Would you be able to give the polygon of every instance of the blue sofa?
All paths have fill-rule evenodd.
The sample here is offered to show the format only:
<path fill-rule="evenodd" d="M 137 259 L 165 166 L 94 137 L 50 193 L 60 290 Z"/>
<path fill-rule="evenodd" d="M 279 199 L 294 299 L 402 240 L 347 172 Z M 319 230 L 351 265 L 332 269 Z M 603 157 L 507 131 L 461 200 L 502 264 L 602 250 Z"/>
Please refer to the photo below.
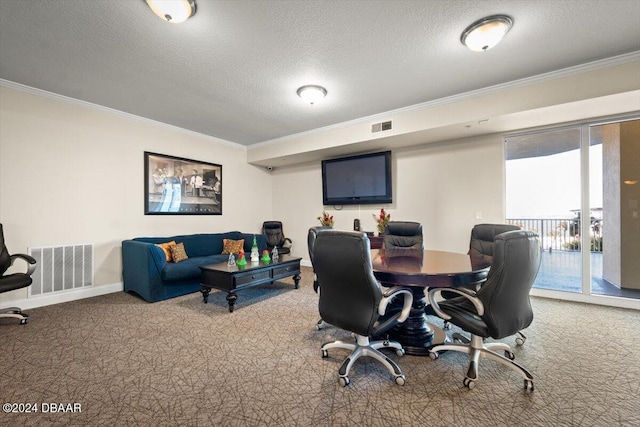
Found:
<path fill-rule="evenodd" d="M 265 235 L 257 234 L 247 234 L 235 231 L 225 233 L 199 234 L 165 237 L 142 237 L 122 241 L 122 248 L 123 283 L 125 292 L 134 293 L 149 302 L 155 302 L 195 292 L 200 290 L 200 266 L 202 265 L 228 261 L 228 255 L 221 253 L 223 249 L 223 239 L 239 240 L 244 238 L 244 250 L 249 258 L 254 237 L 255 235 L 260 252 L 267 248 L 267 240 Z M 189 259 L 177 263 L 167 262 L 164 251 L 154 244 L 165 243 L 170 241 L 182 242 Z"/>

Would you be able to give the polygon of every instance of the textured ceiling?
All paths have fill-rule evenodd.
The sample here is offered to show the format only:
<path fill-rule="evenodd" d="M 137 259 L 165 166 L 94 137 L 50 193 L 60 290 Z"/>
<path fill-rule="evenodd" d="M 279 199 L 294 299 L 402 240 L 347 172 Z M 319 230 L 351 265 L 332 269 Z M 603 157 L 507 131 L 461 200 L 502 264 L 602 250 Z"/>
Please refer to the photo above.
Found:
<path fill-rule="evenodd" d="M 414 1 L 231 1 L 197 0 L 198 10 L 193 18 L 182 24 L 170 24 L 159 20 L 142 1 L 90 0 L 79 1 L 59 0 L 22 1 L 0 0 L 0 78 L 246 145 L 261 142 L 576 65 L 640 50 L 640 0 Z M 514 26 L 502 43 L 486 53 L 473 53 L 459 42 L 460 33 L 473 21 L 498 12 L 513 16 Z M 296 96 L 296 89 L 303 84 L 321 84 L 329 91 L 323 102 L 310 107 Z"/>

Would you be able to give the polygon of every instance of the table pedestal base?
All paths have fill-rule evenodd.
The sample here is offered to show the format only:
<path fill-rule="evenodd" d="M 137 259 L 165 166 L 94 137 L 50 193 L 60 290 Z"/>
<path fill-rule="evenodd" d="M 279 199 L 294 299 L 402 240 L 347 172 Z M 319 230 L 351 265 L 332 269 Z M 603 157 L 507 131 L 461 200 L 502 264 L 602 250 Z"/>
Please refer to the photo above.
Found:
<path fill-rule="evenodd" d="M 414 297 L 412 308 L 408 317 L 404 322 L 396 326 L 388 332 L 389 339 L 399 342 L 403 347 L 406 354 L 420 356 L 428 356 L 430 347 L 451 342 L 451 340 L 442 328 L 427 321 L 427 316 L 425 312 L 426 303 L 424 297 L 424 288 L 411 288 Z"/>

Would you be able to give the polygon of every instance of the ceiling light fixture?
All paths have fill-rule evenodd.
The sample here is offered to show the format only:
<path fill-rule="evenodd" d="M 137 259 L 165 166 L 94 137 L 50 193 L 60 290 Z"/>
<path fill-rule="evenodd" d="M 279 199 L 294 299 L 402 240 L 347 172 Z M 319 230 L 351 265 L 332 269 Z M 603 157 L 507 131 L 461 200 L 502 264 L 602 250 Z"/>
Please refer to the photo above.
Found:
<path fill-rule="evenodd" d="M 188 19 L 196 13 L 196 7 L 195 0 L 145 0 L 147 4 L 156 15 L 167 22 L 176 23 L 182 23 Z"/>
<path fill-rule="evenodd" d="M 488 50 L 498 44 L 513 25 L 513 20 L 509 16 L 503 15 L 495 15 L 483 18 L 475 22 L 465 29 L 461 36 L 461 42 L 468 47 L 471 51 L 482 52 Z"/>
<path fill-rule="evenodd" d="M 297 91 L 298 96 L 305 101 L 312 105 L 316 102 L 321 100 L 327 95 L 327 91 L 324 87 L 315 85 L 307 85 L 300 87 Z"/>

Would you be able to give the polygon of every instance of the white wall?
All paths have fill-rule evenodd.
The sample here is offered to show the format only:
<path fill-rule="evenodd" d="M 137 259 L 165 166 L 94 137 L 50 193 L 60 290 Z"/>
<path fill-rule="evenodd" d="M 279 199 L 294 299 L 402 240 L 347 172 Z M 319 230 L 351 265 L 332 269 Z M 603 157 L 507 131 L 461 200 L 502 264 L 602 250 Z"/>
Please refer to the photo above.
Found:
<path fill-rule="evenodd" d="M 203 232 L 223 232 L 237 229 L 244 232 L 260 232 L 262 222 L 272 212 L 271 179 L 264 168 L 249 165 L 246 161 L 246 147 L 119 114 L 0 86 L 0 221 L 4 226 L 6 243 L 11 253 L 26 252 L 28 247 L 88 243 L 94 243 L 95 287 L 121 283 L 121 240 L 140 236 L 165 236 Z M 143 151 L 149 151 L 223 165 L 223 216 L 144 216 Z M 24 289 L 0 294 L 0 302 L 25 298 L 28 292 Z"/>
<path fill-rule="evenodd" d="M 391 214 L 391 219 L 422 222 L 426 249 L 467 252 L 471 228 L 475 223 L 504 221 L 504 173 L 503 138 L 501 133 L 477 138 L 428 144 L 415 148 L 393 150 L 393 205 L 380 205 L 344 206 L 340 211 L 331 206 L 323 207 L 334 216 L 334 228 L 352 230 L 354 218 L 360 218 L 363 231 L 376 231 L 373 213 L 377 214 L 382 206 Z M 320 161 L 307 164 L 278 169 L 273 172 L 273 218 L 283 221 L 286 235 L 294 241 L 293 254 L 308 260 L 306 241 L 308 227 L 320 224 L 316 219 L 323 211 Z M 481 214 L 482 218 L 476 218 L 477 213 Z"/>

